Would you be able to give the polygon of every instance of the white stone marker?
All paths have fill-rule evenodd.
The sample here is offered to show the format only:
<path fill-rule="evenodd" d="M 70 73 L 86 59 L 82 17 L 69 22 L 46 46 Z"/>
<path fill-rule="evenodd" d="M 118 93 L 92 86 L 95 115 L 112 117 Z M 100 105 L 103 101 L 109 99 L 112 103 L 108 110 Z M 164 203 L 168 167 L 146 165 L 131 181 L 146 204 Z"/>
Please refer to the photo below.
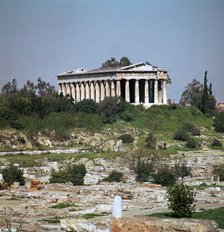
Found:
<path fill-rule="evenodd" d="M 118 218 L 122 217 L 122 200 L 120 196 L 115 196 L 114 198 L 114 202 L 112 208 L 112 217 L 114 218 Z"/>

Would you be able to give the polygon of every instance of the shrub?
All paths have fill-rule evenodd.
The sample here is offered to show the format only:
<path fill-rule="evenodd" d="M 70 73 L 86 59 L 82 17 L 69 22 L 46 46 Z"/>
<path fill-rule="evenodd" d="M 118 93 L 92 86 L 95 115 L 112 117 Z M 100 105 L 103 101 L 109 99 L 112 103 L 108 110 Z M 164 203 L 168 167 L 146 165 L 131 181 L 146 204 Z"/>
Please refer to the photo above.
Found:
<path fill-rule="evenodd" d="M 193 138 L 189 137 L 187 140 L 186 145 L 185 143 L 186 147 L 191 148 L 196 148 L 198 144 L 198 142 Z"/>
<path fill-rule="evenodd" d="M 186 140 L 190 137 L 189 136 L 186 130 L 185 130 L 181 128 L 177 130 L 176 130 L 174 134 L 174 138 L 175 140 L 188 141 Z"/>
<path fill-rule="evenodd" d="M 51 176 L 50 181 L 52 183 L 63 183 L 70 182 L 74 185 L 82 185 L 84 182 L 84 177 L 86 173 L 86 169 L 84 165 L 82 164 L 78 165 L 74 165 L 68 166 L 65 170 L 55 171 L 54 170 L 51 172 Z"/>
<path fill-rule="evenodd" d="M 188 123 L 184 123 L 182 127 L 182 129 L 190 133 L 191 133 L 191 135 L 195 136 L 199 135 L 197 136 L 201 135 L 200 129 L 196 127 L 193 123 L 187 122 Z"/>
<path fill-rule="evenodd" d="M 23 175 L 23 171 L 17 167 L 13 166 L 10 166 L 2 170 L 2 172 L 3 178 L 6 183 L 10 185 L 14 183 L 15 182 L 20 182 L 20 185 L 24 185 L 25 183 L 25 181 Z"/>
<path fill-rule="evenodd" d="M 212 148 L 219 147 L 219 148 L 222 147 L 222 142 L 219 140 L 215 138 L 212 140 L 211 146 L 214 147 Z"/>
<path fill-rule="evenodd" d="M 68 168 L 68 180 L 74 185 L 82 185 L 84 182 L 84 177 L 86 173 L 86 169 L 84 164 L 79 164 L 81 165 L 73 165 Z"/>
<path fill-rule="evenodd" d="M 213 170 L 213 173 L 219 176 L 220 177 L 220 181 L 224 181 L 224 166 L 215 166 Z"/>
<path fill-rule="evenodd" d="M 113 170 L 109 175 L 108 177 L 104 179 L 104 181 L 111 182 L 121 182 L 123 175 L 123 173 L 115 170 Z"/>
<path fill-rule="evenodd" d="M 160 170 L 159 169 L 158 173 L 152 175 L 154 180 L 154 183 L 159 184 L 163 186 L 170 186 L 175 184 L 176 180 L 176 178 L 174 174 L 167 168 L 164 168 Z"/>
<path fill-rule="evenodd" d="M 147 148 L 151 149 L 155 149 L 156 147 L 156 137 L 155 139 L 154 135 L 152 131 L 149 131 L 147 136 L 145 140 L 146 146 Z"/>
<path fill-rule="evenodd" d="M 97 103 L 91 99 L 85 99 L 75 104 L 75 108 L 76 112 L 94 113 L 96 113 Z"/>
<path fill-rule="evenodd" d="M 68 180 L 68 176 L 66 171 L 65 170 L 55 171 L 53 170 L 51 173 L 50 183 L 66 183 Z"/>
<path fill-rule="evenodd" d="M 136 181 L 141 182 L 145 182 L 149 181 L 150 176 L 152 175 L 153 169 L 153 164 L 151 162 L 147 161 L 148 162 L 143 161 L 139 161 L 141 160 L 139 159 L 136 166 L 135 166 L 134 170 L 136 174 Z"/>
<path fill-rule="evenodd" d="M 221 113 L 216 114 L 214 121 L 214 128 L 216 132 L 219 132 L 224 133 L 224 112 L 219 112 Z"/>
<path fill-rule="evenodd" d="M 124 110 L 124 105 L 122 101 L 119 98 L 115 97 L 105 97 L 104 100 L 99 103 L 97 108 L 97 112 L 102 116 L 104 123 L 112 123 L 116 121 L 119 114 L 120 113 Z"/>
<path fill-rule="evenodd" d="M 134 117 L 134 116 L 131 112 L 127 111 L 124 111 L 120 116 L 120 118 L 126 122 L 128 122 L 133 121 Z"/>
<path fill-rule="evenodd" d="M 194 194 L 190 189 L 189 187 L 183 184 L 176 184 L 172 187 L 168 188 L 168 192 L 167 190 L 168 196 L 168 206 L 173 212 L 173 216 L 180 218 L 183 217 L 191 217 L 191 216 L 195 210 L 194 198 Z"/>
<path fill-rule="evenodd" d="M 125 134 L 121 135 L 118 139 L 121 139 L 123 143 L 131 143 L 135 140 L 134 139 L 130 134 Z"/>

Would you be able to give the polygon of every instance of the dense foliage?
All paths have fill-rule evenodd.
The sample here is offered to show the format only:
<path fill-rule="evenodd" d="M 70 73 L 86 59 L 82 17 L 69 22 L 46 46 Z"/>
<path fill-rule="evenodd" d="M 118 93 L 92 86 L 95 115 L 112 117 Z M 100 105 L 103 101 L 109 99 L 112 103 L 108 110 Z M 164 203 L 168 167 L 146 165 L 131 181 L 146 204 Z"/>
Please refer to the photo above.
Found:
<path fill-rule="evenodd" d="M 224 112 L 219 112 L 221 113 L 217 113 L 215 116 L 214 123 L 214 128 L 216 132 L 219 132 L 224 133 Z"/>
<path fill-rule="evenodd" d="M 201 110 L 202 113 L 205 114 L 211 115 L 213 112 L 215 108 L 216 104 L 216 100 L 212 92 L 212 84 L 211 82 L 208 88 L 207 81 L 208 83 L 207 75 L 207 71 L 205 71 L 204 80 L 204 84 L 202 84 L 198 81 L 195 79 L 189 84 L 187 86 L 181 96 L 180 100 L 180 104 L 187 106 L 194 106 Z"/>
<path fill-rule="evenodd" d="M 213 170 L 213 173 L 218 176 L 219 176 L 220 180 L 220 181 L 224 181 L 224 166 L 215 166 Z"/>
<path fill-rule="evenodd" d="M 159 184 L 163 186 L 171 186 L 175 184 L 176 182 L 176 177 L 174 173 L 167 167 L 164 167 L 162 168 L 156 173 L 152 175 L 155 184 Z"/>
<path fill-rule="evenodd" d="M 142 161 L 139 159 L 136 165 L 135 164 L 134 170 L 136 174 L 136 181 L 141 182 L 147 182 L 154 171 L 153 168 L 153 163 L 148 160 L 149 161 Z"/>
<path fill-rule="evenodd" d="M 102 64 L 102 68 L 117 68 L 131 65 L 131 64 L 130 60 L 126 57 L 123 57 L 119 60 L 121 61 L 117 61 L 114 57 L 112 57 L 106 61 Z"/>
<path fill-rule="evenodd" d="M 115 170 L 111 171 L 113 172 L 110 172 L 108 177 L 104 178 L 104 181 L 111 182 L 121 182 L 123 175 L 123 173 Z"/>
<path fill-rule="evenodd" d="M 194 198 L 194 194 L 190 189 L 189 187 L 183 184 L 176 184 L 173 186 L 168 188 L 168 206 L 173 212 L 173 216 L 180 218 L 183 217 L 191 217 L 195 210 Z"/>
<path fill-rule="evenodd" d="M 86 170 L 85 165 L 81 164 L 79 165 L 73 165 L 69 166 L 64 170 L 54 171 L 54 169 L 51 173 L 50 183 L 63 183 L 70 182 L 74 185 L 82 185 L 84 182 L 84 177 L 86 173 Z"/>
<path fill-rule="evenodd" d="M 10 166 L 2 170 L 2 175 L 5 182 L 10 185 L 14 183 L 15 182 L 20 182 L 20 185 L 24 185 L 25 183 L 25 181 L 23 175 L 23 171 L 17 167 L 15 166 Z"/>

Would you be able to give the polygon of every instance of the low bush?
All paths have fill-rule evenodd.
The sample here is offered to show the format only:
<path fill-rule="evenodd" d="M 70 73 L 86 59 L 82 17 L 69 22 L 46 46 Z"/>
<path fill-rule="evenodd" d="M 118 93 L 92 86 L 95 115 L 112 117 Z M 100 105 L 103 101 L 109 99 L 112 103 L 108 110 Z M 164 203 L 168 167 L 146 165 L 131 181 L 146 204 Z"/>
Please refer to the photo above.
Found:
<path fill-rule="evenodd" d="M 213 168 L 213 172 L 214 174 L 219 176 L 220 177 L 220 181 L 224 181 L 224 166 L 216 166 Z"/>
<path fill-rule="evenodd" d="M 177 129 L 174 134 L 174 139 L 176 140 L 187 141 L 187 140 L 189 137 L 189 135 L 187 131 L 182 128 L 178 129 Z"/>
<path fill-rule="evenodd" d="M 186 144 L 186 147 L 191 148 L 196 148 L 198 144 L 198 143 L 194 138 L 190 137 L 187 139 L 185 146 Z"/>
<path fill-rule="evenodd" d="M 215 138 L 212 140 L 211 146 L 214 148 L 218 147 L 218 148 L 222 147 L 222 142 L 219 140 Z"/>
<path fill-rule="evenodd" d="M 216 132 L 219 132 L 224 133 L 224 112 L 219 112 L 221 113 L 217 113 L 215 116 L 214 123 L 214 128 Z"/>
<path fill-rule="evenodd" d="M 141 182 L 145 182 L 149 181 L 149 179 L 153 172 L 153 164 L 151 162 L 147 161 L 142 161 L 139 159 L 135 167 L 134 166 L 134 170 L 136 174 L 136 181 Z"/>
<path fill-rule="evenodd" d="M 20 185 L 24 185 L 25 183 L 25 181 L 23 175 L 23 171 L 17 167 L 15 166 L 10 166 L 2 170 L 2 173 L 4 181 L 8 184 L 11 185 L 15 182 L 20 182 Z"/>
<path fill-rule="evenodd" d="M 81 165 L 73 165 L 68 168 L 68 180 L 74 185 L 83 185 L 84 181 L 84 177 L 86 173 L 87 172 L 84 164 L 79 164 Z"/>
<path fill-rule="evenodd" d="M 121 141 L 124 143 L 131 143 L 135 140 L 134 139 L 130 134 L 124 134 L 122 135 L 117 139 L 123 140 Z"/>
<path fill-rule="evenodd" d="M 149 131 L 147 136 L 145 140 L 146 146 L 147 148 L 151 149 L 155 149 L 156 147 L 156 139 L 152 131 Z"/>
<path fill-rule="evenodd" d="M 120 117 L 123 121 L 128 122 L 133 121 L 134 117 L 134 116 L 131 112 L 127 111 L 124 111 L 120 116 Z"/>
<path fill-rule="evenodd" d="M 92 113 L 96 113 L 97 103 L 91 99 L 85 99 L 75 104 L 75 111 L 78 112 Z"/>
<path fill-rule="evenodd" d="M 53 170 L 51 173 L 51 176 L 49 181 L 51 182 L 49 183 L 66 183 L 68 180 L 68 176 L 67 171 L 63 170 L 57 171 Z"/>
<path fill-rule="evenodd" d="M 115 170 L 113 170 L 106 179 L 105 177 L 104 180 L 104 181 L 111 182 L 121 182 L 123 175 L 123 173 Z"/>
<path fill-rule="evenodd" d="M 171 186 L 175 184 L 176 180 L 176 176 L 167 168 L 163 168 L 156 173 L 152 175 L 155 184 L 159 184 L 163 186 Z"/>
<path fill-rule="evenodd" d="M 69 166 L 64 170 L 54 171 L 54 169 L 51 173 L 50 183 L 63 183 L 70 182 L 74 185 L 82 185 L 84 182 L 84 177 L 86 173 L 86 170 L 85 165 L 81 164 L 79 165 L 73 165 Z"/>

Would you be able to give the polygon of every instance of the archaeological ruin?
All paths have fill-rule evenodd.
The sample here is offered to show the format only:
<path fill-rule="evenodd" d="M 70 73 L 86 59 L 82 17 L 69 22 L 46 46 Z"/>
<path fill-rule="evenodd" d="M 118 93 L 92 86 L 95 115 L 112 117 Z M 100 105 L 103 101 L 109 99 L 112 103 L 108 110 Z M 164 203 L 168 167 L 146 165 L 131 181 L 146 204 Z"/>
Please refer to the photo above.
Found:
<path fill-rule="evenodd" d="M 98 103 L 106 97 L 114 96 L 121 97 L 126 101 L 136 105 L 142 104 L 143 106 L 148 107 L 155 104 L 167 104 L 167 84 L 169 81 L 168 71 L 154 66 L 146 62 L 147 63 L 142 62 L 119 68 L 102 68 L 88 71 L 82 68 L 67 72 L 57 75 L 58 83 L 58 90 L 59 94 L 63 94 L 64 96 L 71 95 L 75 102 L 79 102 L 85 99 L 91 99 Z"/>

